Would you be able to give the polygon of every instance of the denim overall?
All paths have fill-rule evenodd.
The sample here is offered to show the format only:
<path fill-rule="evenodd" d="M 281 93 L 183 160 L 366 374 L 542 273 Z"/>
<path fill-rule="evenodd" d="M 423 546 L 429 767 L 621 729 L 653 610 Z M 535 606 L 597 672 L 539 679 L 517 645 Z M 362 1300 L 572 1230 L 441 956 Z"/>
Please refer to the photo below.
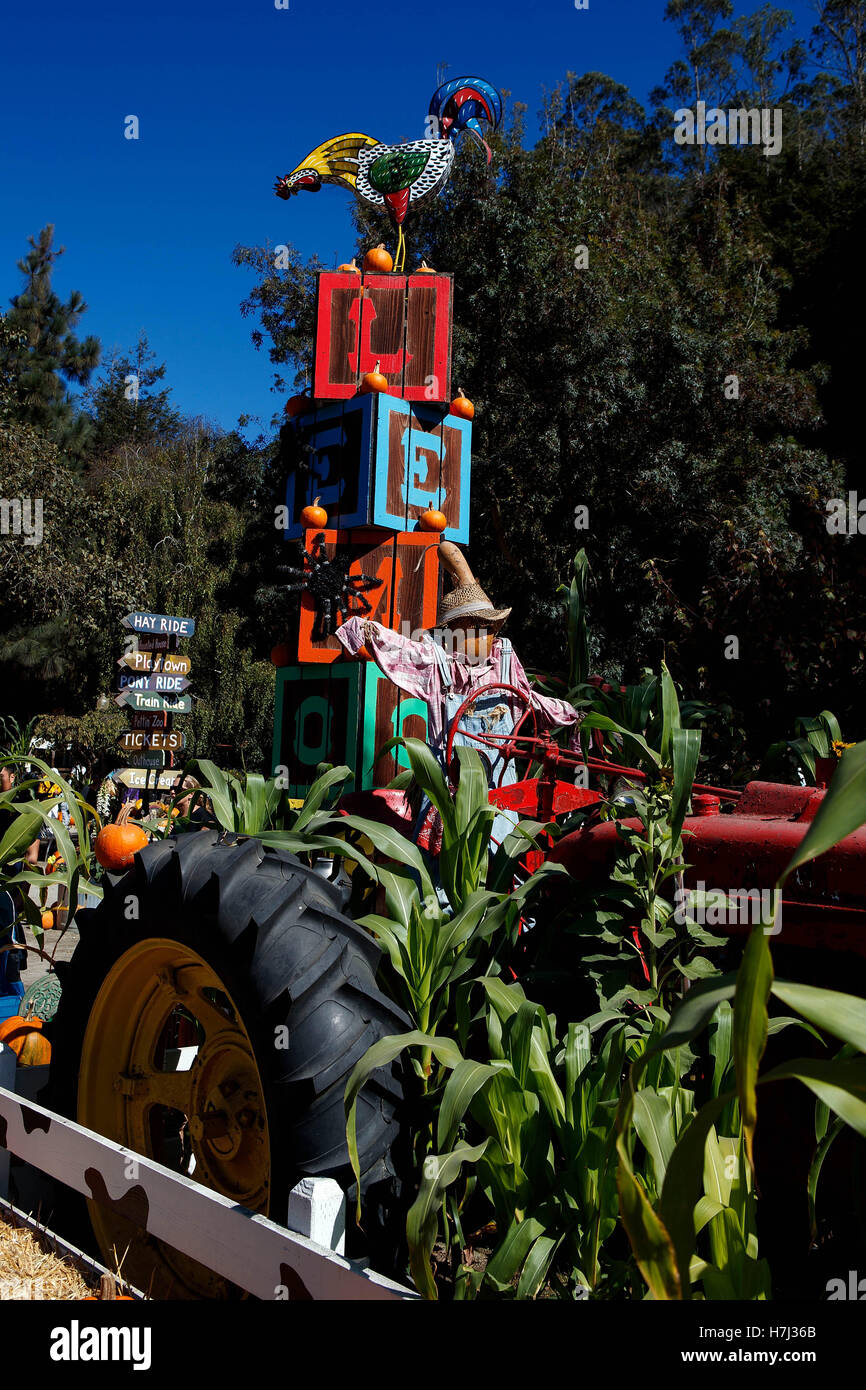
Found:
<path fill-rule="evenodd" d="M 513 758 L 505 762 L 501 753 L 491 746 L 479 743 L 467 735 L 471 733 L 503 736 L 514 731 L 514 718 L 509 702 L 509 691 L 493 690 L 479 695 L 470 709 L 464 712 L 452 746 L 466 745 L 474 748 L 481 756 L 490 789 L 497 787 L 504 767 L 503 786 L 517 782 L 517 770 Z M 444 723 L 440 742 L 431 743 L 431 748 L 444 770 L 448 738 L 452 722 L 468 696 L 454 693 L 447 659 L 439 644 L 433 643 L 433 655 L 440 669 L 444 694 Z M 490 849 L 491 856 L 521 818 L 515 812 L 499 810 L 493 822 Z M 501 638 L 500 681 L 510 685 L 512 647 L 509 639 Z M 428 813 L 431 803 L 425 794 L 415 826 L 416 835 Z"/>

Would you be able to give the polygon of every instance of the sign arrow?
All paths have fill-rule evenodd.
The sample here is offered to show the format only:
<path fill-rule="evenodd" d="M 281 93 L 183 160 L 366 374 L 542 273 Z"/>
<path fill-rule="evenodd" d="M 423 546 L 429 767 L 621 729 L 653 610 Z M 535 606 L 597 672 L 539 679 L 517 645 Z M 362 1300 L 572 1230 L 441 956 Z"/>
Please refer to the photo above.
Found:
<path fill-rule="evenodd" d="M 154 673 L 180 675 L 188 675 L 191 669 L 191 661 L 188 656 L 169 653 L 155 653 L 139 651 L 122 655 L 117 664 L 138 673 Z"/>
<path fill-rule="evenodd" d="M 153 749 L 172 751 L 183 749 L 186 744 L 185 735 L 179 731 L 158 732 L 132 731 L 119 736 L 118 741 L 119 746 L 125 750 L 140 752 Z"/>
<path fill-rule="evenodd" d="M 123 690 L 128 689 L 153 692 L 163 694 L 181 694 L 189 687 L 190 681 L 183 676 L 163 674 L 147 675 L 138 675 L 130 672 L 122 671 L 118 678 L 118 689 Z"/>
<path fill-rule="evenodd" d="M 124 626 L 137 632 L 152 634 L 171 634 L 181 636 L 192 636 L 195 630 L 195 620 L 191 618 L 180 617 L 142 612 L 134 612 L 126 615 L 122 621 Z"/>
<path fill-rule="evenodd" d="M 180 695 L 173 698 L 169 695 L 162 695 L 143 690 L 133 690 L 125 689 L 114 698 L 117 704 L 126 705 L 137 711 L 145 711 L 164 712 L 172 714 L 190 714 L 192 707 L 192 698 L 188 695 Z"/>

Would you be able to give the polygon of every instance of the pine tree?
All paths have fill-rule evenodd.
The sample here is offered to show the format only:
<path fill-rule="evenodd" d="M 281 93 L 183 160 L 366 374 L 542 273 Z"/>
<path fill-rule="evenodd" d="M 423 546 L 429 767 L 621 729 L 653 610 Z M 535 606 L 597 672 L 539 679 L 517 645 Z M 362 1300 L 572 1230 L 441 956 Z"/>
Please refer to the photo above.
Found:
<path fill-rule="evenodd" d="M 52 276 L 55 263 L 66 248 L 53 246 L 54 227 L 49 223 L 36 238 L 29 237 L 31 251 L 17 264 L 25 282 L 21 293 L 13 298 L 5 322 L 9 334 L 0 344 L 0 376 L 8 377 L 11 384 L 11 418 L 33 426 L 51 438 L 69 458 L 80 459 L 86 449 L 92 424 L 69 394 L 68 383 L 86 384 L 100 357 L 100 341 L 92 336 L 79 340 L 73 331 L 88 307 L 78 291 L 73 291 L 64 303 L 52 289 Z"/>
<path fill-rule="evenodd" d="M 84 402 L 93 422 L 93 437 L 89 452 L 95 457 L 102 457 L 122 447 L 135 455 L 153 443 L 163 444 L 176 440 L 183 426 L 182 416 L 170 405 L 170 388 L 153 389 L 166 375 L 165 363 L 157 365 L 155 355 L 150 349 L 146 334 L 142 332 L 135 347 L 124 354 L 114 351 L 109 355 L 99 379 L 84 393 Z"/>

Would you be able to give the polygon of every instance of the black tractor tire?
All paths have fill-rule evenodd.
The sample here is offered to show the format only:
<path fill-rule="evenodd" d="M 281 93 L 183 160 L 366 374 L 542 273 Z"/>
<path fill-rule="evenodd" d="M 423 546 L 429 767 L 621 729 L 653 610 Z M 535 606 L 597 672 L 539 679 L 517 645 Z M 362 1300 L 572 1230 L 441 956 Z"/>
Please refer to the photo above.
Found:
<path fill-rule="evenodd" d="M 145 938 L 169 939 L 191 949 L 213 970 L 234 1002 L 253 1049 L 263 1088 L 270 1148 L 268 1217 L 285 1223 L 289 1190 L 304 1176 L 331 1176 L 349 1193 L 348 1235 L 351 1254 L 352 1202 L 357 1193 L 345 1136 L 344 1090 L 353 1067 L 375 1041 L 411 1028 L 410 1019 L 376 986 L 376 974 L 382 953 L 370 935 L 342 913 L 340 890 L 289 853 L 265 847 L 254 838 L 231 841 L 207 829 L 153 843 L 136 855 L 133 866 L 123 877 L 107 876 L 103 902 L 77 915 L 81 939 L 61 976 L 63 994 L 50 1030 L 52 1057 L 49 1083 L 40 1099 L 51 1109 L 77 1120 L 79 1067 L 89 1017 L 104 980 L 123 954 Z M 399 1186 L 394 1151 L 400 1137 L 402 1086 L 397 1066 L 377 1070 L 363 1088 L 356 1112 L 365 1229 L 370 1236 L 386 1222 Z M 286 1047 L 274 1048 L 275 1029 L 288 1029 Z M 392 1230 L 380 1248 L 397 1253 Z M 373 1237 L 366 1251 L 376 1265 Z M 79 1198 L 77 1226 L 86 1206 Z M 130 920 L 130 901 L 138 914 Z"/>

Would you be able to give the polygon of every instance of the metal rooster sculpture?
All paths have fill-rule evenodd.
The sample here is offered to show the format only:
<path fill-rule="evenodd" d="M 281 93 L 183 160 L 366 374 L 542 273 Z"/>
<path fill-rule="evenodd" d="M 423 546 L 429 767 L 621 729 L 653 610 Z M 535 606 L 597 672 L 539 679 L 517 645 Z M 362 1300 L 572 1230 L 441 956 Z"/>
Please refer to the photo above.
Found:
<path fill-rule="evenodd" d="M 457 137 L 464 132 L 485 148 L 489 164 L 492 152 L 483 137 L 486 128 L 494 132 L 502 118 L 502 97 L 488 81 L 475 77 L 460 77 L 439 86 L 430 102 L 428 124 L 434 133 L 427 138 L 396 145 L 385 145 L 372 137 L 358 133 L 343 134 L 318 146 L 289 174 L 277 180 L 274 192 L 284 200 L 303 190 L 317 192 L 324 183 L 334 183 L 349 189 L 362 201 L 375 208 L 386 208 L 398 235 L 394 269 L 405 268 L 405 240 L 402 226 L 410 208 L 422 199 L 439 193 L 451 174 Z"/>

